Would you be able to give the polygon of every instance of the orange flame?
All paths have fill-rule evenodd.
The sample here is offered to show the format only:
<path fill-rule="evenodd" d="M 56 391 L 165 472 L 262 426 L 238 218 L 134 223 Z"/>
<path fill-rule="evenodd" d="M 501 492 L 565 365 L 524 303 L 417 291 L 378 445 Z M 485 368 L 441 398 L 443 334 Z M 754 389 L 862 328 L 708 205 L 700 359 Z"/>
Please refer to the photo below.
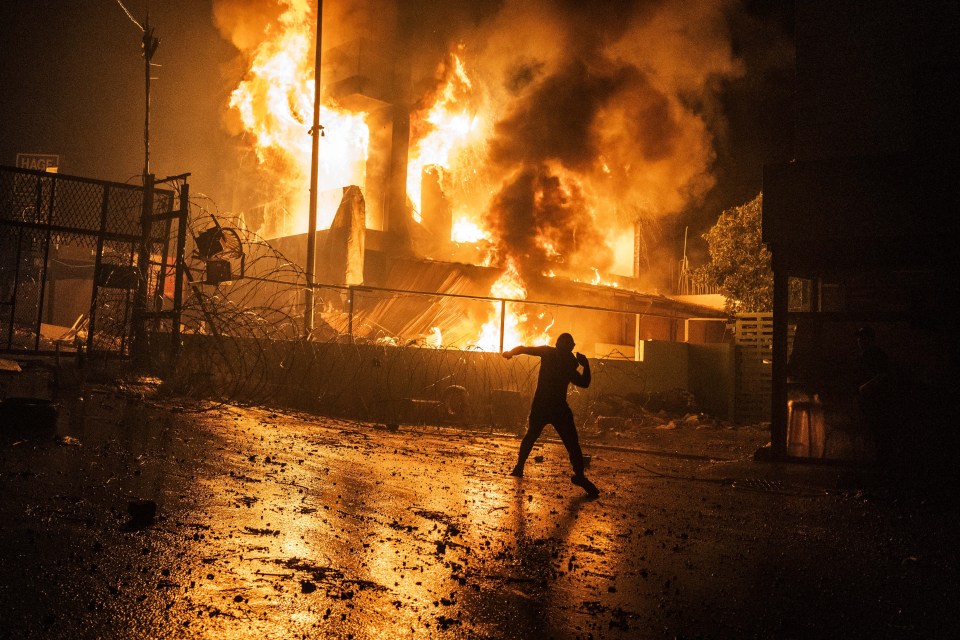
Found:
<path fill-rule="evenodd" d="M 591 268 L 594 273 L 594 277 L 589 283 L 596 286 L 602 285 L 616 288 L 620 285 L 614 280 L 604 279 L 597 268 Z"/>
<path fill-rule="evenodd" d="M 422 177 L 424 169 L 435 167 L 438 171 L 442 185 L 445 181 L 449 187 L 450 169 L 458 163 L 460 157 L 474 145 L 482 144 L 484 137 L 484 119 L 473 110 L 472 103 L 475 99 L 473 83 L 467 74 L 463 59 L 458 54 L 450 54 L 451 63 L 447 67 L 447 80 L 438 92 L 432 106 L 412 115 L 412 129 L 424 131 L 411 145 L 407 170 L 407 194 L 414 207 L 413 217 L 418 222 L 422 222 L 421 209 Z"/>
<path fill-rule="evenodd" d="M 236 111 L 246 132 L 251 136 L 260 165 L 278 176 L 279 185 L 285 193 L 290 218 L 285 220 L 265 220 L 262 233 L 269 235 L 287 235 L 307 231 L 307 204 L 312 152 L 310 130 L 315 85 L 312 52 L 315 30 L 307 3 L 291 3 L 279 18 L 274 36 L 261 43 L 253 53 L 250 68 L 245 78 L 231 94 L 229 106 Z M 321 122 L 324 128 L 318 171 L 318 190 L 321 196 L 318 208 L 318 228 L 329 227 L 340 199 L 340 188 L 351 185 L 364 186 L 369 137 L 365 114 L 344 111 L 331 104 L 321 105 Z M 329 197 L 322 197 L 325 190 Z"/>
<path fill-rule="evenodd" d="M 483 75 L 472 76 L 461 48 L 449 55 L 440 85 L 420 110 L 412 114 L 406 189 L 415 220 L 421 221 L 422 176 L 427 169 L 435 170 L 455 215 L 450 239 L 495 250 L 486 260 L 504 260 L 505 268 L 489 294 L 496 299 L 526 300 L 528 290 L 521 274 L 534 263 L 545 276 L 581 277 L 587 283 L 617 287 L 617 282 L 589 265 L 597 265 L 606 272 L 633 273 L 634 223 L 646 211 L 652 215 L 679 210 L 687 192 L 697 193 L 706 187 L 702 159 L 710 156 L 693 143 L 707 144 L 707 138 L 699 134 L 701 122 L 668 100 L 665 109 L 689 135 L 692 144 L 677 143 L 675 155 L 655 162 L 633 152 L 637 109 L 646 104 L 646 84 L 642 82 L 598 113 L 595 128 L 603 155 L 587 163 L 564 163 L 550 156 L 543 161 L 558 184 L 545 203 L 539 192 L 533 206 L 548 212 L 536 220 L 517 256 L 507 255 L 510 249 L 497 244 L 507 235 L 494 223 L 483 218 L 513 168 L 497 157 L 496 146 L 505 137 L 500 127 L 517 107 L 492 83 L 484 87 Z M 283 14 L 266 32 L 268 37 L 251 53 L 249 72 L 230 97 L 230 104 L 252 142 L 260 165 L 276 177 L 288 218 L 267 220 L 258 232 L 268 237 L 305 232 L 312 142 L 309 132 L 314 97 L 314 23 L 308 1 L 282 0 Z M 320 203 L 317 227 L 328 227 L 339 203 L 341 187 L 356 184 L 366 191 L 366 169 L 370 136 L 365 113 L 347 111 L 328 101 L 321 106 L 321 121 L 324 126 L 318 174 Z M 505 306 L 503 346 L 549 343 L 547 319 L 529 312 L 532 306 L 510 301 Z M 501 302 L 493 301 L 489 322 L 470 318 L 468 336 L 480 331 L 476 346 L 492 352 L 500 348 Z M 561 226 L 551 211 L 565 211 L 569 200 L 583 202 L 578 212 L 579 225 Z M 603 244 L 616 249 L 614 265 L 595 258 Z M 428 344 L 441 345 L 443 337 L 438 328 L 429 335 Z M 591 245 L 584 238 L 586 229 L 595 237 Z M 491 104 L 495 96 L 505 97 L 503 103 Z M 487 158 L 488 140 L 494 153 Z"/>
<path fill-rule="evenodd" d="M 503 306 L 499 301 L 491 302 L 491 312 L 494 317 L 482 326 L 476 345 L 482 351 L 500 351 L 501 309 L 505 314 L 503 321 L 503 349 L 509 349 L 522 344 L 533 345 L 545 345 L 550 343 L 548 332 L 552 325 L 552 321 L 543 329 L 535 328 L 544 322 L 544 314 L 539 314 L 533 321 L 526 312 L 516 310 L 517 303 L 507 303 Z M 492 286 L 490 292 L 490 297 L 512 300 L 521 300 L 526 298 L 527 290 L 513 258 L 508 258 L 505 270 Z"/>
<path fill-rule="evenodd" d="M 485 240 L 489 241 L 491 237 L 489 231 L 485 229 L 477 222 L 466 217 L 461 217 L 454 221 L 451 233 L 453 242 L 475 244 Z"/>

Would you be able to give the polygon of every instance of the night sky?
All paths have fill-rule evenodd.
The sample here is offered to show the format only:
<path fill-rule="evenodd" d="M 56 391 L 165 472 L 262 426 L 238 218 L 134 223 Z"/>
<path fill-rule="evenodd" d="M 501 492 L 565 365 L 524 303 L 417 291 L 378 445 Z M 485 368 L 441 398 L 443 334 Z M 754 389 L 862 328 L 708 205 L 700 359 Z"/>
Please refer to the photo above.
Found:
<path fill-rule="evenodd" d="M 140 50 L 141 34 L 114 0 L 30 0 L 0 3 L 0 23 L 4 32 L 0 42 L 3 129 L 0 162 L 13 166 L 17 152 L 60 153 L 63 173 L 119 181 L 138 181 L 143 169 L 144 63 Z M 220 126 L 222 112 L 237 72 L 232 70 L 233 46 L 219 36 L 212 22 L 210 2 L 152 0 L 151 21 L 161 42 L 153 61 L 161 66 L 154 69 L 151 90 L 151 170 L 159 177 L 191 171 L 194 192 L 207 193 L 229 208 L 229 181 L 235 165 L 237 144 Z M 142 25 L 145 12 L 144 1 L 124 2 Z"/>
<path fill-rule="evenodd" d="M 143 168 L 143 104 L 144 80 L 139 31 L 115 0 L 8 0 L 0 4 L 0 127 L 0 164 L 14 165 L 17 152 L 60 154 L 63 173 L 119 181 L 139 181 Z M 216 31 L 209 0 L 152 0 L 149 17 L 160 40 L 152 86 L 151 169 L 158 177 L 190 171 L 192 194 L 208 194 L 223 211 L 245 206 L 237 200 L 237 167 L 253 162 L 241 141 L 227 133 L 222 123 L 224 107 L 242 72 L 236 49 Z M 741 78 L 725 81 L 719 92 L 719 113 L 711 116 L 717 159 L 714 169 L 718 184 L 699 206 L 690 209 L 663 233 L 671 244 L 689 223 L 693 239 L 708 228 L 722 209 L 750 200 L 761 188 L 763 163 L 790 160 L 792 128 L 792 2 L 749 1 L 731 4 L 729 23 L 733 52 L 742 60 L 746 71 Z M 444 17 L 435 24 L 407 27 L 422 29 L 426 49 L 451 35 L 437 30 L 468 27 L 497 10 L 499 3 L 487 0 L 454 8 L 438 1 L 437 11 L 424 14 Z M 123 2 L 141 24 L 146 11 L 145 0 Z M 613 14 L 621 3 L 613 3 L 605 11 Z M 572 12 L 577 3 L 559 2 Z"/>

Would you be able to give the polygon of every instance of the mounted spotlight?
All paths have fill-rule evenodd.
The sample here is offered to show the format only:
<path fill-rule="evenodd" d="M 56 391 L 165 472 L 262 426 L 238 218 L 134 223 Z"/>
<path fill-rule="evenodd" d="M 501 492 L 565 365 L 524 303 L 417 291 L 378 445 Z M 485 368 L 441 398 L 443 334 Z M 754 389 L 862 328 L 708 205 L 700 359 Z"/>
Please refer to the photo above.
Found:
<path fill-rule="evenodd" d="M 242 240 L 235 229 L 221 226 L 215 221 L 215 225 L 203 231 L 195 237 L 195 256 L 205 263 L 205 284 L 217 285 L 244 277 L 245 259 Z"/>
<path fill-rule="evenodd" d="M 216 285 L 234 280 L 231 268 L 231 263 L 226 260 L 208 260 L 206 264 L 204 284 Z"/>
<path fill-rule="evenodd" d="M 211 259 L 224 250 L 224 232 L 222 228 L 218 226 L 214 226 L 200 233 L 196 238 L 196 249 L 197 255 L 200 259 L 207 260 Z"/>

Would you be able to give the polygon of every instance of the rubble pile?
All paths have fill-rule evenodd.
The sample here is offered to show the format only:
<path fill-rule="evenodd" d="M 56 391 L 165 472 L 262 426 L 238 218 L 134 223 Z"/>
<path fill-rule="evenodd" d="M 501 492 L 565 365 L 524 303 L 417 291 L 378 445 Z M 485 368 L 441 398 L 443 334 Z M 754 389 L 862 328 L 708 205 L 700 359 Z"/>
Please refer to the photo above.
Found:
<path fill-rule="evenodd" d="M 601 435 L 619 435 L 651 429 L 661 430 L 715 428 L 732 428 L 732 424 L 726 421 L 720 420 L 698 411 L 696 400 L 693 394 L 685 390 L 677 388 L 662 392 L 642 393 L 632 393 L 624 395 L 604 395 L 597 399 L 590 408 L 590 415 L 585 424 L 586 432 L 595 432 Z"/>

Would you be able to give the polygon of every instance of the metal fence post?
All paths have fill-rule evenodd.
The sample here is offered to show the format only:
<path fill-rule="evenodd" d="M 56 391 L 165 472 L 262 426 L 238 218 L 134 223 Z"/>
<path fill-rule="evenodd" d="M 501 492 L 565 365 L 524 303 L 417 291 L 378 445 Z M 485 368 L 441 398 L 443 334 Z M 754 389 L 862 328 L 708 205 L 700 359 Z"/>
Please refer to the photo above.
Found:
<path fill-rule="evenodd" d="M 44 307 L 49 273 L 50 255 L 50 246 L 52 239 L 52 227 L 55 202 L 56 180 L 51 178 L 46 222 L 47 226 L 44 243 L 44 254 L 37 305 L 35 350 L 39 350 L 40 345 L 41 331 L 44 315 Z M 38 179 L 37 206 L 37 223 L 41 222 L 41 212 L 42 202 L 41 198 L 43 181 Z M 51 284 L 51 299 L 56 286 Z M 46 315 L 49 322 L 53 322 L 50 317 L 52 311 Z"/>
<path fill-rule="evenodd" d="M 636 361 L 640 361 L 641 357 L 640 346 L 641 348 L 640 332 L 641 314 L 635 314 L 635 329 L 634 344 L 635 348 L 634 359 Z"/>
<path fill-rule="evenodd" d="M 181 336 L 180 335 L 180 328 L 182 309 L 182 297 L 185 262 L 185 251 L 186 229 L 188 221 L 189 203 L 189 184 L 185 181 L 181 189 L 180 204 L 180 212 L 178 219 L 175 265 L 175 277 L 173 297 L 173 316 L 171 332 L 173 359 L 175 363 L 179 357 Z"/>
<path fill-rule="evenodd" d="M 504 350 L 505 318 L 506 314 L 505 312 L 506 300 L 502 298 L 501 302 L 500 319 L 500 334 L 499 349 L 502 354 Z"/>
<path fill-rule="evenodd" d="M 142 210 L 141 215 L 141 236 L 139 245 L 137 265 L 138 281 L 134 299 L 133 318 L 134 332 L 133 355 L 136 366 L 145 367 L 148 361 L 146 333 L 146 310 L 148 293 L 149 261 L 151 246 L 151 234 L 153 210 L 154 174 L 144 174 Z"/>
<path fill-rule="evenodd" d="M 353 286 L 348 286 L 348 334 L 351 340 L 353 339 L 353 331 L 354 309 L 354 290 Z"/>

